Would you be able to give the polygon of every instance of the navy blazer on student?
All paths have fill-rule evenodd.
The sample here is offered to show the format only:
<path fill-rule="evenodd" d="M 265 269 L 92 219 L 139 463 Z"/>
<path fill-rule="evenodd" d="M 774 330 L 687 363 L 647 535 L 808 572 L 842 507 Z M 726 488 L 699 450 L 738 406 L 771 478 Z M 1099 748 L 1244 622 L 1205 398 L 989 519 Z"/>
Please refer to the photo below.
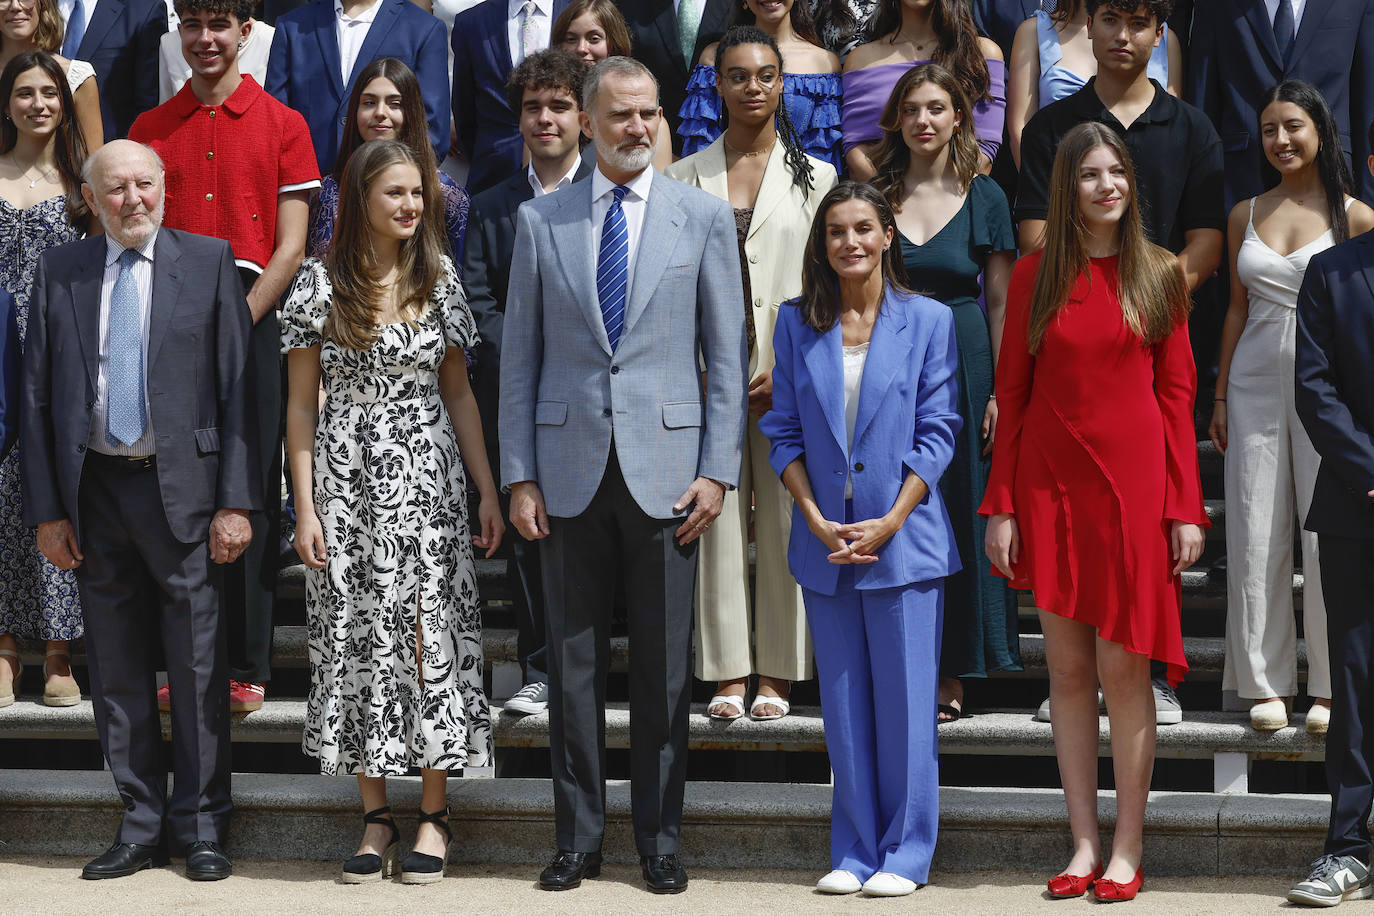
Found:
<path fill-rule="evenodd" d="M 470 165 L 466 187 L 474 194 L 491 187 L 521 169 L 523 141 L 518 129 L 518 113 L 512 111 L 507 98 L 506 83 L 513 69 L 508 30 L 508 0 L 484 0 L 475 6 L 463 11 L 455 18 L 450 40 L 454 59 L 452 94 L 453 116 L 458 150 Z M 567 5 L 568 0 L 554 0 L 553 19 L 557 19 Z"/>
<path fill-rule="evenodd" d="M 306 120 L 322 174 L 333 170 L 345 129 L 348 103 L 358 73 L 376 58 L 391 57 L 402 61 L 415 73 L 420 84 L 431 141 L 437 158 L 442 162 L 449 148 L 448 55 L 442 21 L 407 0 L 383 0 L 346 84 L 342 77 L 333 0 L 317 0 L 280 16 L 276 24 L 264 88 L 278 100 L 302 113 Z"/>
<path fill-rule="evenodd" d="M 82 38 L 76 57 L 91 64 L 95 71 L 100 98 L 105 141 L 125 137 L 136 116 L 159 105 L 159 50 L 161 37 L 167 30 L 167 5 L 161 0 L 98 0 Z"/>
<path fill-rule="evenodd" d="M 1374 487 L 1374 231 L 1312 256 L 1297 300 L 1298 322 L 1296 345 L 1296 407 L 1305 429 L 1322 459 L 1305 527 L 1317 533 L 1357 539 L 1374 538 L 1374 502 L 1367 495 Z"/>
<path fill-rule="evenodd" d="M 957 350 L 951 310 L 931 298 L 888 290 L 872 334 L 861 384 L 852 448 L 847 447 L 840 324 L 821 334 L 803 322 L 795 300 L 781 304 L 774 334 L 773 407 L 759 422 L 760 430 L 771 440 L 770 465 L 779 476 L 794 459 L 802 458 L 820 511 L 828 520 L 844 522 L 846 478 L 853 478 L 853 517 L 857 520 L 881 517 L 891 509 L 909 471 L 918 475 L 930 489 L 897 534 L 879 550 L 880 562 L 854 567 L 856 589 L 890 588 L 944 577 L 961 569 L 952 527 L 939 490 L 939 479 L 952 458 L 962 421 L 956 409 Z M 840 567 L 827 561 L 830 550 L 810 530 L 798 508 L 794 507 L 788 557 L 791 571 L 803 588 L 834 596 Z"/>
<path fill-rule="evenodd" d="M 1212 0 L 1198 4 L 1194 13 L 1186 98 L 1210 116 L 1223 142 L 1227 207 L 1264 191 L 1261 167 L 1263 156 L 1259 141 L 1258 107 L 1267 89 L 1286 79 L 1301 79 L 1320 89 L 1334 112 L 1343 148 L 1352 155 L 1356 179 L 1363 199 L 1374 199 L 1374 180 L 1363 166 L 1370 152 L 1366 131 L 1374 117 L 1374 0 L 1330 0 L 1307 3 L 1287 63 L 1282 61 L 1263 0 Z"/>
<path fill-rule="evenodd" d="M 21 353 L 13 295 L 0 287 L 0 459 L 6 457 L 16 441 L 19 427 Z"/>

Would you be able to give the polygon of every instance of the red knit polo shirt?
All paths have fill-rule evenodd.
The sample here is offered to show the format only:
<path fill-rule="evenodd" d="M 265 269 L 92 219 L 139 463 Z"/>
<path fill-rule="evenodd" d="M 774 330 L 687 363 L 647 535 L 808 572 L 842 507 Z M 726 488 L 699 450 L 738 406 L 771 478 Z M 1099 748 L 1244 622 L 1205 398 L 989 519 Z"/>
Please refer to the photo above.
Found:
<path fill-rule="evenodd" d="M 320 174 L 305 118 L 265 92 L 251 76 L 245 75 L 239 87 L 219 106 L 204 106 L 193 94 L 190 81 L 167 102 L 138 116 L 129 132 L 129 139 L 151 146 L 163 160 L 166 171 L 165 226 L 229 241 L 237 263 L 263 270 L 275 249 L 278 195 L 287 191 L 318 187 Z"/>

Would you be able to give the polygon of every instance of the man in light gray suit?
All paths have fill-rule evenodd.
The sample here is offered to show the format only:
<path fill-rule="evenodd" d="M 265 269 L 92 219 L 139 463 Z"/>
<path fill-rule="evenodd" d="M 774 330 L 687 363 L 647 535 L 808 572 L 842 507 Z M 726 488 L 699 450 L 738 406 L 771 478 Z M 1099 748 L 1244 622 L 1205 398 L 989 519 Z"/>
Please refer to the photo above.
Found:
<path fill-rule="evenodd" d="M 526 539 L 546 539 L 540 549 L 548 639 L 550 735 L 558 853 L 539 878 L 544 889 L 563 890 L 599 874 L 604 817 L 604 712 L 610 617 L 617 575 L 624 580 L 629 617 L 632 807 L 636 843 L 648 888 L 666 894 L 686 889 L 687 876 L 677 859 L 685 778 L 697 537 L 719 516 L 724 490 L 738 483 L 746 410 L 745 316 L 733 214 L 727 202 L 658 174 L 649 166 L 662 117 L 656 81 L 642 63 L 614 56 L 593 67 L 584 83 L 581 124 L 597 149 L 597 169 L 589 179 L 520 206 L 508 297 L 500 380 L 502 478 L 511 493 L 511 521 Z M 707 370 L 704 394 L 698 356 Z"/>
<path fill-rule="evenodd" d="M 164 193 L 163 166 L 151 149 L 119 139 L 98 150 L 86 163 L 82 193 L 106 233 L 48 250 L 40 259 L 31 302 L 23 379 L 22 449 L 25 516 L 45 557 L 61 569 L 75 569 L 85 617 L 92 700 L 100 741 L 125 809 L 114 845 L 82 870 L 84 879 L 115 878 L 167 863 L 169 852 L 187 857 L 187 877 L 205 881 L 226 878 L 233 868 L 222 848 L 231 810 L 226 642 L 219 604 L 220 565 L 237 560 L 252 539 L 247 511 L 263 506 L 255 440 L 246 405 L 254 403 L 247 368 L 251 318 L 228 242 L 161 227 Z M 172 692 L 172 753 L 175 784 L 169 801 L 154 678 L 160 636 Z"/>

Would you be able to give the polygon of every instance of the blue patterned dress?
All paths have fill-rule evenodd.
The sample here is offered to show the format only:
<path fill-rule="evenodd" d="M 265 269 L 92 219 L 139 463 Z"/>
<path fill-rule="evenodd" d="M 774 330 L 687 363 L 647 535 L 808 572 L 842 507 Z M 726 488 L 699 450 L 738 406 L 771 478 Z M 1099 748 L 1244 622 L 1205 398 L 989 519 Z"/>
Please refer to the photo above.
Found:
<path fill-rule="evenodd" d="M 805 153 L 833 165 L 840 175 L 844 169 L 840 133 L 841 78 L 839 73 L 805 74 L 785 72 L 783 76 L 783 102 Z M 683 139 L 683 157 L 708 147 L 723 132 L 722 101 L 716 89 L 714 66 L 698 64 L 690 75 L 686 98 L 679 112 L 680 122 L 678 133 Z"/>
<path fill-rule="evenodd" d="M 37 549 L 35 531 L 24 524 L 19 458 L 20 447 L 16 447 L 0 465 L 0 633 L 30 639 L 67 640 L 82 637 L 84 629 L 74 572 L 61 570 L 46 561 Z M 81 234 L 66 221 L 66 198 L 61 195 L 19 210 L 0 197 L 0 284 L 13 295 L 21 346 L 26 337 L 31 286 L 41 252 L 77 239 Z"/>

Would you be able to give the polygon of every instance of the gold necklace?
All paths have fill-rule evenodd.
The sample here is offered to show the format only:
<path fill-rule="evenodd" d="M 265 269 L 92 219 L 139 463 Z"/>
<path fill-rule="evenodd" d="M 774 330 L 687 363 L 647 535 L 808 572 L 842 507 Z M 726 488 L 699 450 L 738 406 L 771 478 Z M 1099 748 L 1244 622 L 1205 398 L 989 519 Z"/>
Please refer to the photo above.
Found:
<path fill-rule="evenodd" d="M 769 153 L 777 142 L 776 139 L 766 147 L 757 150 L 749 151 L 740 150 L 732 146 L 722 135 L 722 140 L 727 150 L 745 158 L 752 158 Z"/>

